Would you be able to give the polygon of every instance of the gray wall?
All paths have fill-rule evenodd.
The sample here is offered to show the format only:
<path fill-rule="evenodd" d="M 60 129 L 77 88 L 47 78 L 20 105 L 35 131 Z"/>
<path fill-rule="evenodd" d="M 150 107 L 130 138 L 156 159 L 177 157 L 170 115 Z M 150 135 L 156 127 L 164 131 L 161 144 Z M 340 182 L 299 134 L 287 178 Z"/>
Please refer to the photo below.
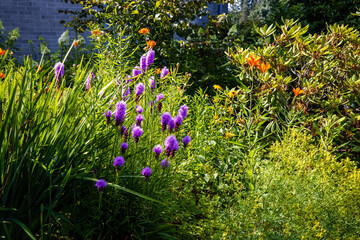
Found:
<path fill-rule="evenodd" d="M 76 10 L 81 9 L 81 7 L 73 4 L 65 3 L 60 0 L 0 0 L 0 19 L 3 23 L 6 33 L 19 26 L 20 32 L 20 39 L 16 41 L 15 47 L 22 49 L 22 51 L 16 54 L 31 54 L 29 40 L 31 40 L 35 43 L 33 45 L 36 49 L 36 53 L 39 53 L 40 42 L 38 41 L 39 36 L 43 37 L 45 41 L 47 41 L 51 50 L 54 51 L 58 49 L 58 45 L 57 40 L 66 29 L 63 24 L 58 23 L 61 20 L 71 20 L 71 15 L 67 14 L 59 13 L 57 9 L 63 9 Z"/>

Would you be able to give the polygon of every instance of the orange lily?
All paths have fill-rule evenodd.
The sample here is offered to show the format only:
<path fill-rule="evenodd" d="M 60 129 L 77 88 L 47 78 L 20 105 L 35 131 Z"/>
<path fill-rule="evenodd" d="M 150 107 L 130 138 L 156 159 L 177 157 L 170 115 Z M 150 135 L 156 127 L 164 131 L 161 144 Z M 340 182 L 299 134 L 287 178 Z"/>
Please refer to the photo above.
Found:
<path fill-rule="evenodd" d="M 246 60 L 249 64 L 251 67 L 260 65 L 260 58 L 262 57 L 254 55 L 251 52 L 248 58 L 246 58 Z"/>
<path fill-rule="evenodd" d="M 74 44 L 73 42 L 74 47 L 78 47 L 79 45 L 79 40 L 74 40 Z"/>
<path fill-rule="evenodd" d="M 5 54 L 6 51 L 0 48 L 0 54 L 1 56 Z"/>
<path fill-rule="evenodd" d="M 270 67 L 270 66 L 269 62 L 268 64 L 262 63 L 256 67 L 263 73 L 267 71 Z"/>
<path fill-rule="evenodd" d="M 139 30 L 139 34 L 146 34 L 150 32 L 151 31 L 147 28 L 143 28 Z"/>
<path fill-rule="evenodd" d="M 101 36 L 103 32 L 99 30 L 94 30 L 90 32 L 92 33 L 90 34 L 94 35 Z"/>
<path fill-rule="evenodd" d="M 161 72 L 161 68 L 157 68 L 156 70 L 156 74 L 160 74 Z"/>
<path fill-rule="evenodd" d="M 5 78 L 5 73 L 4 75 L 1 71 L 0 73 L 0 78 Z"/>
<path fill-rule="evenodd" d="M 300 90 L 300 88 L 298 87 L 295 89 L 294 87 L 292 91 L 294 92 L 296 98 L 300 93 L 304 92 L 304 90 Z"/>
<path fill-rule="evenodd" d="M 156 44 L 156 42 L 151 40 L 147 41 L 147 48 L 154 48 L 154 47 Z"/>

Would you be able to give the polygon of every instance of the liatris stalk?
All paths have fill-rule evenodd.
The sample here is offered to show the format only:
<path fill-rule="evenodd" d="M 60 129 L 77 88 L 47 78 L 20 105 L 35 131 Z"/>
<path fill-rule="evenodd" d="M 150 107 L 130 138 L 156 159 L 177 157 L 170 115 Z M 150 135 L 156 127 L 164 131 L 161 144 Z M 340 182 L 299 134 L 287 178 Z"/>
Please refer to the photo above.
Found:
<path fill-rule="evenodd" d="M 163 159 L 161 163 L 161 167 L 162 169 L 167 168 L 169 167 L 170 163 L 171 162 L 165 159 Z"/>
<path fill-rule="evenodd" d="M 135 91 L 136 97 L 135 101 L 137 102 L 139 99 L 139 98 L 144 91 L 145 89 L 145 87 L 143 83 L 138 83 L 135 87 Z"/>
<path fill-rule="evenodd" d="M 143 130 L 142 128 L 138 126 L 134 126 L 132 130 L 132 135 L 136 144 L 137 142 L 138 144 L 140 136 L 143 134 Z"/>
<path fill-rule="evenodd" d="M 170 113 L 168 112 L 164 112 L 166 113 L 163 113 L 161 117 L 162 131 L 163 132 L 165 131 L 167 126 L 171 120 L 172 118 Z"/>
<path fill-rule="evenodd" d="M 157 109 L 158 113 L 160 113 L 162 108 L 162 102 L 160 102 L 164 97 L 165 96 L 161 93 L 157 95 L 156 98 L 156 102 L 158 102 Z"/>
<path fill-rule="evenodd" d="M 181 106 L 178 112 L 180 116 L 184 119 L 185 119 L 188 113 L 188 108 L 185 104 Z"/>
<path fill-rule="evenodd" d="M 141 74 L 142 72 L 137 65 L 132 71 L 132 77 L 134 78 Z"/>
<path fill-rule="evenodd" d="M 56 79 L 56 86 L 59 87 L 60 87 L 61 83 L 60 80 L 64 75 L 64 64 L 60 62 L 57 62 L 54 67 L 54 75 Z"/>
<path fill-rule="evenodd" d="M 122 90 L 123 100 L 125 100 L 125 101 L 129 99 L 130 92 L 130 88 L 129 86 L 126 90 L 126 92 L 124 87 Z"/>
<path fill-rule="evenodd" d="M 141 106 L 137 106 L 136 108 L 136 112 L 139 114 L 141 114 L 143 112 L 143 108 Z"/>
<path fill-rule="evenodd" d="M 149 78 L 149 83 L 150 87 L 152 90 L 156 87 L 156 83 L 154 79 L 154 76 L 153 76 Z"/>
<path fill-rule="evenodd" d="M 175 126 L 174 130 L 176 133 L 179 129 L 179 128 L 183 121 L 183 118 L 179 115 L 178 115 L 174 118 Z"/>
<path fill-rule="evenodd" d="M 158 160 L 159 157 L 163 149 L 162 149 L 161 145 L 156 145 L 153 150 L 153 151 L 155 154 L 155 158 Z"/>
<path fill-rule="evenodd" d="M 147 167 L 143 169 L 141 173 L 144 177 L 144 180 L 147 180 L 150 176 L 152 172 L 151 168 L 149 167 Z"/>
<path fill-rule="evenodd" d="M 140 59 L 140 67 L 143 73 L 144 72 L 146 71 L 146 66 L 147 68 L 146 63 L 146 56 L 144 53 Z"/>
<path fill-rule="evenodd" d="M 126 130 L 127 130 L 125 126 L 121 126 L 120 133 L 122 136 Z"/>
<path fill-rule="evenodd" d="M 123 123 L 126 112 L 126 103 L 123 101 L 121 101 L 116 104 L 116 108 L 114 114 L 115 126 L 118 126 L 122 124 Z"/>
<path fill-rule="evenodd" d="M 104 114 L 106 118 L 106 123 L 107 125 L 110 124 L 110 119 L 111 121 L 112 114 L 111 110 L 108 110 L 108 111 L 104 113 Z"/>
<path fill-rule="evenodd" d="M 116 171 L 119 171 L 121 166 L 123 166 L 125 162 L 123 157 L 122 156 L 118 156 L 116 157 L 115 158 L 113 164 L 114 167 L 115 165 Z"/>
<path fill-rule="evenodd" d="M 179 144 L 175 136 L 173 135 L 169 135 L 165 140 L 165 144 L 166 156 L 171 158 L 174 157 L 175 153 L 178 149 L 179 148 Z"/>
<path fill-rule="evenodd" d="M 136 116 L 136 125 L 141 127 L 141 124 L 144 119 L 142 115 L 140 114 Z"/>
<path fill-rule="evenodd" d="M 191 137 L 188 135 L 186 135 L 182 140 L 182 141 L 183 142 L 185 149 L 190 142 L 191 140 Z"/>
<path fill-rule="evenodd" d="M 95 184 L 95 185 L 98 189 L 99 192 L 102 192 L 107 184 L 105 180 L 103 179 L 98 180 Z"/>
<path fill-rule="evenodd" d="M 92 72 L 91 71 L 86 81 L 86 90 L 89 90 L 90 86 L 90 84 L 93 80 L 94 82 L 95 74 Z"/>
<path fill-rule="evenodd" d="M 174 118 L 171 118 L 171 119 L 168 124 L 169 128 L 169 132 L 172 133 L 172 132 L 175 127 L 175 123 Z"/>
<path fill-rule="evenodd" d="M 121 150 L 122 154 L 126 154 L 125 153 L 128 148 L 128 144 L 129 143 L 126 142 L 122 143 L 121 148 Z"/>
<path fill-rule="evenodd" d="M 167 74 L 168 76 L 169 71 L 167 67 L 165 67 L 161 70 L 160 77 L 162 79 L 166 77 Z"/>
<path fill-rule="evenodd" d="M 146 57 L 146 66 L 148 69 L 150 65 L 154 62 L 155 52 L 155 51 L 151 49 L 147 52 Z"/>
<path fill-rule="evenodd" d="M 128 131 L 125 127 L 125 129 L 123 133 L 123 138 L 124 142 L 127 142 L 128 135 Z"/>

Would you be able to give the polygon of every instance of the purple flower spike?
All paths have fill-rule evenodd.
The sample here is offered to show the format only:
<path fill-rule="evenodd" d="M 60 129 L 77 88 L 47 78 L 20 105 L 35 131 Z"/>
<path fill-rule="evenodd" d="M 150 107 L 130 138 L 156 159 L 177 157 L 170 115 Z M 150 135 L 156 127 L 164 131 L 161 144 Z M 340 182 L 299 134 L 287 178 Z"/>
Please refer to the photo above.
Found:
<path fill-rule="evenodd" d="M 125 134 L 123 133 L 127 130 L 125 126 L 121 126 L 121 128 L 120 133 L 123 134 Z"/>
<path fill-rule="evenodd" d="M 90 86 L 90 84 L 93 80 L 94 82 L 95 74 L 92 72 L 91 72 L 88 77 L 86 81 L 86 90 L 89 90 Z"/>
<path fill-rule="evenodd" d="M 131 76 L 129 75 L 127 75 L 126 82 L 127 83 L 131 82 L 133 80 Z"/>
<path fill-rule="evenodd" d="M 123 157 L 122 156 L 119 156 L 115 157 L 113 164 L 113 167 L 114 165 L 117 171 L 119 170 L 121 166 L 123 166 L 125 162 Z"/>
<path fill-rule="evenodd" d="M 162 79 L 166 77 L 167 74 L 168 76 L 169 71 L 167 67 L 165 67 L 161 70 L 160 77 Z"/>
<path fill-rule="evenodd" d="M 155 154 L 155 158 L 158 159 L 160 154 L 161 154 L 162 150 L 163 150 L 161 146 L 162 145 L 156 145 L 153 150 L 153 151 Z"/>
<path fill-rule="evenodd" d="M 143 112 L 143 108 L 141 106 L 137 106 L 136 109 L 137 113 L 140 114 Z"/>
<path fill-rule="evenodd" d="M 126 154 L 125 153 L 128 148 L 128 144 L 129 143 L 126 142 L 122 143 L 121 148 L 121 150 L 122 154 Z"/>
<path fill-rule="evenodd" d="M 161 167 L 162 169 L 167 168 L 169 167 L 170 163 L 170 161 L 168 161 L 165 159 L 163 159 L 161 163 Z"/>
<path fill-rule="evenodd" d="M 112 114 L 111 110 L 108 110 L 108 111 L 104 113 L 104 114 L 106 118 L 107 119 L 106 124 L 110 124 L 110 119 L 111 121 Z"/>
<path fill-rule="evenodd" d="M 157 86 L 155 86 L 156 84 L 156 83 L 154 79 L 154 76 L 153 76 L 149 78 L 149 84 L 152 90 L 153 89 Z"/>
<path fill-rule="evenodd" d="M 103 179 L 101 179 L 97 181 L 95 185 L 98 189 L 99 192 L 102 192 L 107 184 L 105 180 Z"/>
<path fill-rule="evenodd" d="M 157 95 L 156 98 L 156 102 L 158 102 L 164 98 L 164 95 L 161 93 Z"/>
<path fill-rule="evenodd" d="M 175 153 L 178 149 L 179 148 L 179 144 L 175 136 L 173 135 L 171 135 L 166 138 L 165 143 L 166 156 L 171 158 L 172 157 L 173 157 Z"/>
<path fill-rule="evenodd" d="M 147 167 L 143 169 L 141 173 L 145 178 L 146 181 L 150 176 L 152 172 L 151 168 L 149 167 Z"/>
<path fill-rule="evenodd" d="M 185 104 L 181 106 L 178 112 L 180 116 L 184 119 L 185 119 L 188 113 L 188 108 Z"/>
<path fill-rule="evenodd" d="M 134 126 L 132 130 L 132 135 L 134 139 L 134 140 L 136 144 L 139 140 L 139 137 L 143 134 L 143 130 L 142 128 L 138 126 Z"/>
<path fill-rule="evenodd" d="M 186 135 L 182 140 L 182 141 L 184 145 L 184 147 L 188 147 L 187 146 L 190 142 L 191 141 L 191 137 L 188 135 Z"/>
<path fill-rule="evenodd" d="M 130 88 L 129 86 L 126 90 L 126 92 L 124 87 L 122 90 L 123 99 L 126 100 L 130 97 L 128 97 L 130 94 Z"/>
<path fill-rule="evenodd" d="M 167 126 L 171 120 L 172 118 L 170 113 L 168 112 L 166 112 L 162 114 L 161 119 L 162 129 L 163 133 L 165 131 Z"/>
<path fill-rule="evenodd" d="M 135 77 L 141 74 L 142 72 L 137 65 L 132 71 L 132 77 Z"/>
<path fill-rule="evenodd" d="M 147 65 L 146 64 L 146 56 L 144 53 L 140 59 L 140 67 L 143 72 L 147 71 L 146 70 Z"/>
<path fill-rule="evenodd" d="M 160 113 L 162 109 L 162 102 L 159 102 L 157 106 L 157 110 L 159 114 Z"/>
<path fill-rule="evenodd" d="M 57 62 L 54 67 L 55 72 L 54 74 L 57 79 L 60 78 L 64 76 L 64 64 L 60 62 Z"/>
<path fill-rule="evenodd" d="M 145 85 L 142 83 L 138 83 L 135 87 L 135 93 L 138 97 L 139 96 L 143 93 L 145 89 Z"/>
<path fill-rule="evenodd" d="M 168 124 L 169 128 L 169 132 L 171 133 L 175 127 L 175 122 L 173 117 Z"/>
<path fill-rule="evenodd" d="M 155 51 L 152 49 L 151 49 L 147 52 L 146 57 L 146 67 L 149 68 L 149 67 L 154 61 L 155 55 Z"/>
<path fill-rule="evenodd" d="M 126 111 L 126 103 L 123 101 L 121 101 L 116 104 L 116 109 L 114 113 L 115 126 L 118 126 L 122 124 L 123 123 Z"/>
<path fill-rule="evenodd" d="M 141 124 L 144 119 L 144 117 L 140 114 L 136 116 L 136 124 L 137 126 L 141 126 Z"/>
<path fill-rule="evenodd" d="M 175 124 L 175 128 L 174 131 L 177 132 L 179 128 L 183 121 L 183 118 L 179 115 L 177 115 L 174 119 Z"/>

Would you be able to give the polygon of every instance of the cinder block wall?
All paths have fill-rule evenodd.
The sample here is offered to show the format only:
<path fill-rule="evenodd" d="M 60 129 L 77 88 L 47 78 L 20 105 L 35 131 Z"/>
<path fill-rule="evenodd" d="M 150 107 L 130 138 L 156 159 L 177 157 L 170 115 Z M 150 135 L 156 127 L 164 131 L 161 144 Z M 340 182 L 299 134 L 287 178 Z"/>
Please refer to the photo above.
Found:
<path fill-rule="evenodd" d="M 18 26 L 20 30 L 20 39 L 16 41 L 15 47 L 23 50 L 16 54 L 32 54 L 31 47 L 27 40 L 33 41 L 36 54 L 39 53 L 40 43 L 38 39 L 41 35 L 48 44 L 52 52 L 58 49 L 58 39 L 66 29 L 63 24 L 59 24 L 60 20 L 71 21 L 71 14 L 58 13 L 58 9 L 80 10 L 82 6 L 63 2 L 60 0 L 0 0 L 0 19 L 3 23 L 5 29 L 5 33 L 7 33 Z"/>

